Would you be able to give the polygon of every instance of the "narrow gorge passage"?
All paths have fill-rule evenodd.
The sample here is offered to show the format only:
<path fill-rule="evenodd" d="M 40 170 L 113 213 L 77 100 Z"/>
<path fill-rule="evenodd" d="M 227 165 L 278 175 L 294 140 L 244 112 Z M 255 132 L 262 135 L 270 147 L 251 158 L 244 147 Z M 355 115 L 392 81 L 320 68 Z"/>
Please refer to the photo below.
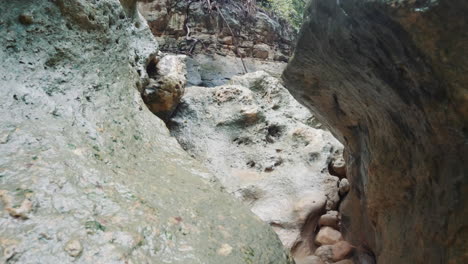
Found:
<path fill-rule="evenodd" d="M 212 87 L 194 86 L 185 87 L 180 103 L 171 112 L 171 117 L 166 119 L 172 135 L 193 158 L 199 161 L 211 171 L 213 176 L 210 181 L 219 182 L 225 190 L 243 202 L 261 219 L 272 227 L 278 235 L 286 249 L 290 250 L 298 263 L 308 263 L 318 247 L 324 245 L 318 250 L 325 262 L 338 261 L 351 256 L 351 246 L 341 239 L 338 206 L 349 190 L 349 184 L 346 178 L 345 164 L 342 156 L 343 147 L 315 118 L 310 112 L 294 100 L 278 79 L 263 71 L 259 71 L 242 75 L 234 76 L 224 85 Z M 164 78 L 154 80 L 163 88 L 155 88 L 150 84 L 143 95 L 150 109 L 163 109 L 174 101 L 172 96 L 156 97 L 153 90 L 164 91 L 168 94 L 171 90 L 177 98 L 180 93 L 180 85 L 186 82 L 185 65 L 188 58 L 184 55 L 162 54 L 156 65 L 157 72 L 164 72 Z M 336 241 L 342 250 L 338 257 L 327 252 Z M 167 110 L 155 114 L 166 114 Z M 171 81 L 166 81 L 170 75 Z"/>
<path fill-rule="evenodd" d="M 468 2 L 464 0 L 209 0 L 14 0 L 0 2 L 0 217 L 0 263 L 17 264 L 56 263 L 177 264 L 468 264 L 468 50 Z"/>
<path fill-rule="evenodd" d="M 238 40 L 232 36 L 232 28 L 226 32 L 225 17 L 229 18 L 234 28 L 243 19 L 247 19 L 239 3 L 227 3 L 211 12 L 202 1 L 177 6 L 170 12 L 161 14 L 165 4 L 158 2 L 142 3 L 138 6 L 147 19 L 155 35 L 163 45 L 178 43 L 178 46 L 165 46 L 165 51 L 148 60 L 146 69 L 150 79 L 142 91 L 143 99 L 153 113 L 165 120 L 172 134 L 191 157 L 199 161 L 211 171 L 213 176 L 208 180 L 220 183 L 223 189 L 244 203 L 263 221 L 272 227 L 287 250 L 291 252 L 297 263 L 334 263 L 340 261 L 350 261 L 353 255 L 353 246 L 343 240 L 340 230 L 339 204 L 349 190 L 342 146 L 308 109 L 298 103 L 281 83 L 279 76 L 286 65 L 283 61 L 291 47 L 275 24 L 279 22 L 258 10 L 256 17 L 249 18 L 257 23 L 244 33 L 240 45 L 244 51 L 243 66 L 234 43 Z M 183 31 L 182 25 L 191 29 L 191 38 L 180 37 L 173 33 Z M 218 20 L 218 25 L 213 28 L 205 21 Z M 171 21 L 172 24 L 160 25 L 157 21 Z M 244 65 L 252 72 L 243 75 Z M 258 32 L 272 36 L 270 41 Z M 227 12 L 222 19 L 217 12 Z M 287 37 L 294 38 L 292 30 Z M 185 25 L 176 21 L 184 19 Z M 269 31 L 264 32 L 256 25 Z M 184 52 L 188 55 L 176 55 Z"/>

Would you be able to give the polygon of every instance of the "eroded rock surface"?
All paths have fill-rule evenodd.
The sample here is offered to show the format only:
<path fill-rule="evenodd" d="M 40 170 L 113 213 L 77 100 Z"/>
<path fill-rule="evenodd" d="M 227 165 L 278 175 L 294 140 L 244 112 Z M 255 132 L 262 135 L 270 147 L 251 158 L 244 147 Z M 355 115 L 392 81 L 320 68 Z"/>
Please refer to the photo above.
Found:
<path fill-rule="evenodd" d="M 317 113 L 319 117 L 346 146 L 347 173 L 351 189 L 341 207 L 344 236 L 358 251 L 357 263 L 467 263 L 466 246 L 468 242 L 468 188 L 467 105 L 468 69 L 466 48 L 468 41 L 467 1 L 387 1 L 383 0 L 367 1 L 354 0 L 344 1 L 312 0 L 308 8 L 295 53 L 283 76 L 288 88 L 297 99 Z"/>
<path fill-rule="evenodd" d="M 144 102 L 153 113 L 165 121 L 169 119 L 180 102 L 185 90 L 186 80 L 186 55 L 162 55 L 153 58 L 147 62 L 146 71 L 149 77 L 146 85 L 145 83 L 142 93 L 142 97 Z"/>
<path fill-rule="evenodd" d="M 292 29 L 287 23 L 256 7 L 250 9 L 246 1 L 235 0 L 203 1 L 187 1 L 167 0 L 155 1 L 148 0 L 139 2 L 138 7 L 146 19 L 152 31 L 164 52 L 199 54 L 215 54 L 259 58 L 286 62 L 291 53 L 291 47 L 295 35 Z"/>
<path fill-rule="evenodd" d="M 226 84 L 233 76 L 261 70 L 278 77 L 282 74 L 292 50 L 293 40 L 296 34 L 288 24 L 269 13 L 257 8 L 248 8 L 247 1 L 240 0 L 202 1 L 185 1 L 171 0 L 153 1 L 148 0 L 139 2 L 138 7 L 147 20 L 154 35 L 164 52 L 189 55 L 187 62 L 187 68 L 189 73 L 188 86 L 199 86 L 212 87 Z"/>
<path fill-rule="evenodd" d="M 2 198 L 0 202 L 0 262 L 7 263 L 290 263 L 275 233 L 239 203 L 202 178 L 209 178 L 209 172 L 188 156 L 169 134 L 163 122 L 146 109 L 138 90 L 146 79 L 146 61 L 157 52 L 157 46 L 146 24 L 136 12 L 134 1 L 116 0 L 84 1 L 2 1 L 0 8 L 0 57 L 2 61 L 0 68 L 0 187 Z"/>
<path fill-rule="evenodd" d="M 342 146 L 328 131 L 321 129 L 321 125 L 308 110 L 295 101 L 278 80 L 265 72 L 261 71 L 233 77 L 229 84 L 212 88 L 192 86 L 186 88 L 186 93 L 170 125 L 171 131 L 185 150 L 208 167 L 227 190 L 246 203 L 259 218 L 270 224 L 278 234 L 285 246 L 295 252 L 304 250 L 299 254 L 306 256 L 315 250 L 314 239 L 315 228 L 320 216 L 328 210 L 337 209 L 340 198 L 338 192 L 339 178 L 329 174 L 328 168 L 334 153 L 342 151 Z"/>

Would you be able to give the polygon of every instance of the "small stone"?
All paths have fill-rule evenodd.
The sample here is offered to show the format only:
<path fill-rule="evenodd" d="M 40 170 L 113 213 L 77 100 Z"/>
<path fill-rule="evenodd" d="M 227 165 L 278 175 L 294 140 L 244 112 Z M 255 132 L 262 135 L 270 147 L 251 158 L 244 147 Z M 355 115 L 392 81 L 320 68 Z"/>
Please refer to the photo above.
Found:
<path fill-rule="evenodd" d="M 10 139 L 10 134 L 11 133 L 8 132 L 0 134 L 0 144 L 4 144 L 8 142 Z"/>
<path fill-rule="evenodd" d="M 328 212 L 320 217 L 319 222 L 319 226 L 328 226 L 333 228 L 338 229 L 339 220 L 338 213 L 337 211 L 328 211 Z"/>
<path fill-rule="evenodd" d="M 324 262 L 317 256 L 311 255 L 304 258 L 299 259 L 295 259 L 296 264 L 324 264 Z"/>
<path fill-rule="evenodd" d="M 18 208 L 10 207 L 6 207 L 6 209 L 11 216 L 14 217 L 24 219 L 29 219 L 28 213 L 32 210 L 33 204 L 29 199 L 25 199 Z"/>
<path fill-rule="evenodd" d="M 333 262 L 333 255 L 332 246 L 330 245 L 325 245 L 323 246 L 319 246 L 321 247 L 317 248 L 314 254 L 320 258 L 323 261 L 327 263 Z"/>
<path fill-rule="evenodd" d="M 69 240 L 71 241 L 67 242 L 64 249 L 70 256 L 75 257 L 79 256 L 82 252 L 83 249 L 81 244 L 80 241 L 76 240 Z"/>
<path fill-rule="evenodd" d="M 312 193 L 305 197 L 304 197 L 297 202 L 294 207 L 294 211 L 297 217 L 297 223 L 301 224 L 305 222 L 308 218 L 312 216 L 319 215 L 324 211 L 327 199 L 325 195 L 320 192 L 315 192 L 317 193 Z"/>
<path fill-rule="evenodd" d="M 341 153 L 337 153 L 333 158 L 330 165 L 330 174 L 337 176 L 341 178 L 346 177 L 346 164 L 344 159 Z"/>
<path fill-rule="evenodd" d="M 24 25 L 31 25 L 33 22 L 33 17 L 31 15 L 27 14 L 21 14 L 18 19 L 19 19 L 20 23 Z"/>
<path fill-rule="evenodd" d="M 333 256 L 333 260 L 335 261 L 339 261 L 344 259 L 349 256 L 353 248 L 348 242 L 344 241 L 340 241 L 335 244 L 334 244 L 332 248 Z"/>
<path fill-rule="evenodd" d="M 232 247 L 228 244 L 224 244 L 217 250 L 217 254 L 222 256 L 226 256 L 230 255 L 232 251 Z"/>
<path fill-rule="evenodd" d="M 318 245 L 332 245 L 338 242 L 339 241 L 343 240 L 342 234 L 338 231 L 330 227 L 326 226 L 325 226 L 321 228 L 316 237 L 315 242 Z"/>
<path fill-rule="evenodd" d="M 241 114 L 243 119 L 246 124 L 252 124 L 258 121 L 259 119 L 259 113 L 258 108 L 254 107 L 255 108 L 246 108 L 241 110 Z"/>
<path fill-rule="evenodd" d="M 341 180 L 339 184 L 339 192 L 341 196 L 342 194 L 342 196 L 348 193 L 350 189 L 350 185 L 348 180 L 345 178 L 341 179 Z"/>
<path fill-rule="evenodd" d="M 3 252 L 3 256 L 6 261 L 7 261 L 13 257 L 16 253 L 16 245 L 12 245 L 5 247 L 5 248 Z"/>

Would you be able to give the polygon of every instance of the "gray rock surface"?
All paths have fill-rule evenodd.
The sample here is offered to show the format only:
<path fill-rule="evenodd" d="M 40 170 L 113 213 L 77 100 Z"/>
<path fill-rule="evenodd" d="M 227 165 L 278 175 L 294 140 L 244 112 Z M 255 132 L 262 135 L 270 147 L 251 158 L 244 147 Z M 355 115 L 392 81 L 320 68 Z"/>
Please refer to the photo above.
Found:
<path fill-rule="evenodd" d="M 286 247 L 295 250 L 300 245 L 310 251 L 314 250 L 313 240 L 314 230 L 319 217 L 327 210 L 336 208 L 340 198 L 338 194 L 338 177 L 328 174 L 328 165 L 334 153 L 342 150 L 341 144 L 327 131 L 322 129 L 310 112 L 296 102 L 278 80 L 265 72 L 261 71 L 233 77 L 229 84 L 211 88 L 191 86 L 186 88 L 186 93 L 170 125 L 171 132 L 189 154 L 207 166 L 226 189 L 247 204 L 259 218 L 270 224 L 278 234 Z"/>
<path fill-rule="evenodd" d="M 0 88 L 0 188 L 1 192 L 0 213 L 0 262 L 7 263 L 290 263 L 275 233 L 245 208 L 214 184 L 201 178 L 210 178 L 208 171 L 186 154 L 169 134 L 163 122 L 146 109 L 138 91 L 147 76 L 145 69 L 146 62 L 158 49 L 145 23 L 136 11 L 134 1 L 116 0 L 86 1 L 82 0 L 26 1 L 2 1 L 0 8 Z"/>
<path fill-rule="evenodd" d="M 239 57 L 230 56 L 223 56 L 216 54 L 212 55 L 202 54 L 196 54 L 187 58 L 188 86 L 196 86 L 213 87 L 227 84 L 234 76 L 246 74 Z M 286 66 L 285 62 L 257 60 L 253 58 L 244 58 L 244 62 L 248 72 L 264 71 L 273 76 L 279 78 Z"/>
<path fill-rule="evenodd" d="M 466 248 L 468 244 L 468 135 L 468 74 L 467 46 L 468 40 L 468 3 L 463 0 L 425 0 L 421 1 L 375 0 L 370 1 L 354 0 L 343 1 L 311 0 L 306 13 L 306 21 L 302 27 L 295 53 L 283 75 L 287 87 L 296 98 L 316 113 L 346 147 L 347 177 L 352 188 L 341 205 L 342 221 L 345 239 L 357 247 L 358 263 L 394 264 L 399 263 L 468 263 Z"/>

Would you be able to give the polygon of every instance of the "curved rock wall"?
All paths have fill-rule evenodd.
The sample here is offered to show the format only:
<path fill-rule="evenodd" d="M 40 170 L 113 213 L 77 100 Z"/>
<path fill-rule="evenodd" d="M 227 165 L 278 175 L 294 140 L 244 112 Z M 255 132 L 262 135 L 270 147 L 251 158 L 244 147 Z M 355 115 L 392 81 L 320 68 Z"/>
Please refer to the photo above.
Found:
<path fill-rule="evenodd" d="M 98 1 L 70 0 L 40 1 L 2 1 L 0 8 L 0 56 L 2 60 L 0 67 L 0 262 L 7 263 L 291 263 L 275 233 L 245 208 L 219 189 L 217 185 L 201 178 L 210 178 L 209 173 L 181 149 L 174 138 L 170 137 L 164 123 L 147 110 L 136 87 L 141 87 L 147 76 L 145 70 L 146 62 L 157 50 L 157 46 L 145 22 L 136 12 L 134 1 L 102 0 Z"/>
<path fill-rule="evenodd" d="M 297 99 L 317 113 L 320 118 L 347 147 L 347 170 L 352 189 L 341 206 L 343 231 L 347 240 L 356 246 L 359 252 L 357 263 L 467 263 L 466 247 L 468 234 L 467 131 L 468 66 L 466 62 L 468 37 L 467 1 L 362 1 L 358 0 L 342 1 L 311 0 L 294 55 L 283 75 L 287 87 Z"/>

